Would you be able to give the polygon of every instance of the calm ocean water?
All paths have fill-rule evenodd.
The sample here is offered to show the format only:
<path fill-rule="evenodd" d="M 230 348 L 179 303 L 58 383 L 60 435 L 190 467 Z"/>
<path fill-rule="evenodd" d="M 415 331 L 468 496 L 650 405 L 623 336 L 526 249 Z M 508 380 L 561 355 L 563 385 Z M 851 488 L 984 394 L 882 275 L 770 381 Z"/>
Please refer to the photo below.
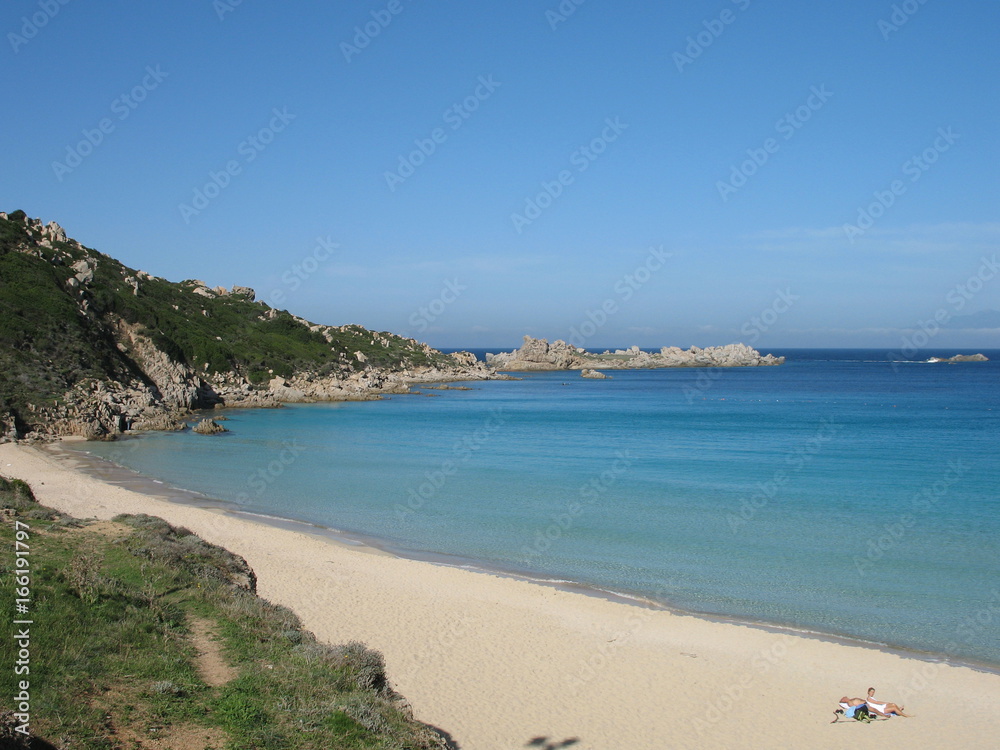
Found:
<path fill-rule="evenodd" d="M 433 391 L 367 403 L 299 405 L 277 410 L 227 411 L 229 434 L 159 433 L 113 443 L 85 444 L 85 450 L 162 481 L 234 504 L 246 511 L 300 520 L 370 537 L 403 554 L 426 555 L 651 598 L 682 609 L 788 625 L 1000 666 L 1000 351 L 985 351 L 991 362 L 954 365 L 885 361 L 885 352 L 870 350 L 790 350 L 782 367 L 715 370 L 693 369 L 614 372 L 612 380 L 584 380 L 575 372 L 531 374 L 518 381 L 471 383 L 468 391 Z"/>

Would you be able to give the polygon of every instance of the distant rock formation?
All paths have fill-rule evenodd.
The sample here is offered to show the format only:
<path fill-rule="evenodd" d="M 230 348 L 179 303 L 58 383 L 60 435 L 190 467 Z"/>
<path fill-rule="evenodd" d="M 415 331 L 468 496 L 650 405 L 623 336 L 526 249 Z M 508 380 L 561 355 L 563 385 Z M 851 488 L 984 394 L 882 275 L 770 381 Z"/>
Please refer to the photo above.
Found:
<path fill-rule="evenodd" d="M 609 377 L 604 373 L 595 370 L 589 369 L 582 369 L 581 372 L 581 376 L 585 378 L 598 379 L 606 379 Z"/>
<path fill-rule="evenodd" d="M 551 344 L 545 339 L 536 339 L 525 335 L 520 349 L 506 353 L 485 355 L 487 364 L 495 369 L 530 370 L 582 369 L 585 365 L 580 350 L 561 340 L 557 340 Z"/>
<path fill-rule="evenodd" d="M 546 340 L 525 336 L 522 348 L 509 352 L 486 355 L 487 365 L 497 371 L 627 369 L 646 369 L 676 367 L 742 367 L 779 365 L 784 363 L 784 357 L 765 355 L 744 344 L 731 344 L 717 347 L 681 349 L 677 347 L 664 347 L 653 353 L 641 351 L 637 346 L 599 354 L 585 351 L 560 340 L 550 343 Z"/>
<path fill-rule="evenodd" d="M 949 358 L 932 358 L 927 361 L 931 363 L 948 363 L 950 364 L 968 362 L 985 362 L 990 360 L 986 356 L 981 353 L 970 355 L 956 355 Z"/>

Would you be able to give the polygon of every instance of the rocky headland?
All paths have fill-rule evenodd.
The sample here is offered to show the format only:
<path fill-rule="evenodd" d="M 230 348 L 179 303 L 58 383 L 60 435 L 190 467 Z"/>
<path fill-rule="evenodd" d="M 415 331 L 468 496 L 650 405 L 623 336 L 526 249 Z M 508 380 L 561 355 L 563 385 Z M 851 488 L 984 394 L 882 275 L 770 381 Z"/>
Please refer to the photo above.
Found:
<path fill-rule="evenodd" d="M 198 279 L 171 282 L 128 266 L 69 237 L 56 222 L 45 223 L 17 211 L 0 214 L 0 441 L 77 435 L 92 439 L 109 439 L 129 431 L 185 429 L 197 411 L 222 407 L 274 407 L 293 402 L 378 399 L 386 394 L 408 393 L 413 385 L 453 381 L 507 378 L 500 371 L 537 370 L 580 370 L 584 378 L 605 378 L 599 370 L 674 367 L 739 367 L 781 364 L 784 359 L 762 354 L 743 344 L 683 350 L 668 346 L 653 354 L 634 348 L 596 354 L 565 343 L 526 336 L 520 350 L 488 355 L 486 364 L 468 352 L 445 354 L 417 340 L 352 325 L 319 325 L 263 303 L 249 286 L 211 287 Z M 199 430 L 211 434 L 225 428 L 203 421 Z"/>
<path fill-rule="evenodd" d="M 444 354 L 419 341 L 354 325 L 332 326 L 315 324 L 257 300 L 253 289 L 240 286 L 211 288 L 197 279 L 176 283 L 131 268 L 68 237 L 60 225 L 30 218 L 22 211 L 0 214 L 0 441 L 70 435 L 106 439 L 133 430 L 183 429 L 193 411 L 221 407 L 269 407 L 288 402 L 374 399 L 386 394 L 407 392 L 413 383 L 490 379 L 498 376 L 468 352 Z"/>
<path fill-rule="evenodd" d="M 546 340 L 525 336 L 521 348 L 510 352 L 486 355 L 487 366 L 498 371 L 593 370 L 620 369 L 645 369 L 679 367 L 746 367 L 779 365 L 784 363 L 784 358 L 765 355 L 744 344 L 732 344 L 716 347 L 681 349 L 677 347 L 663 347 L 657 352 L 642 352 L 637 346 L 600 353 L 589 352 L 560 340 L 550 343 Z"/>

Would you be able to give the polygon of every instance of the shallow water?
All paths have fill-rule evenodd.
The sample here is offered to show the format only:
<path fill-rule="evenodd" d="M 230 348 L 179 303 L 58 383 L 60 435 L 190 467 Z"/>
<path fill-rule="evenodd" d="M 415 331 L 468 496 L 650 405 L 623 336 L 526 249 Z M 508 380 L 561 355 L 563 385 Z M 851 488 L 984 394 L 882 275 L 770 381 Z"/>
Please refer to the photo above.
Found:
<path fill-rule="evenodd" d="M 109 444 L 84 444 L 86 450 L 163 481 L 233 503 L 243 510 L 310 522 L 371 537 L 402 553 L 442 554 L 460 561 L 653 598 L 679 608 L 777 623 L 1000 665 L 1000 439 L 1000 352 L 986 352 L 992 362 L 957 365 L 885 362 L 883 352 L 792 351 L 785 366 L 710 371 L 697 369 L 614 372 L 611 380 L 584 380 L 575 372 L 530 374 L 520 381 L 475 383 L 470 391 L 431 391 L 378 402 L 289 406 L 279 410 L 231 410 L 225 436 L 159 433 Z"/>

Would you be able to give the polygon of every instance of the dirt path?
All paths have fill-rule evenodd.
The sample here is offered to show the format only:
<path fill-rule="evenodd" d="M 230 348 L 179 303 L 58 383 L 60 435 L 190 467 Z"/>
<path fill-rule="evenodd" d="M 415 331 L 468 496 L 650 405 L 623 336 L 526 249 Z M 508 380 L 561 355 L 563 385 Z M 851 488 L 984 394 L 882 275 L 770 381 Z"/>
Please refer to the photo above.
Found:
<path fill-rule="evenodd" d="M 189 623 L 191 632 L 191 640 L 197 651 L 197 665 L 200 676 L 209 686 L 218 687 L 225 685 L 237 676 L 236 670 L 227 662 L 222 653 L 221 646 L 217 638 L 216 626 L 212 621 L 200 618 L 191 618 Z"/>

